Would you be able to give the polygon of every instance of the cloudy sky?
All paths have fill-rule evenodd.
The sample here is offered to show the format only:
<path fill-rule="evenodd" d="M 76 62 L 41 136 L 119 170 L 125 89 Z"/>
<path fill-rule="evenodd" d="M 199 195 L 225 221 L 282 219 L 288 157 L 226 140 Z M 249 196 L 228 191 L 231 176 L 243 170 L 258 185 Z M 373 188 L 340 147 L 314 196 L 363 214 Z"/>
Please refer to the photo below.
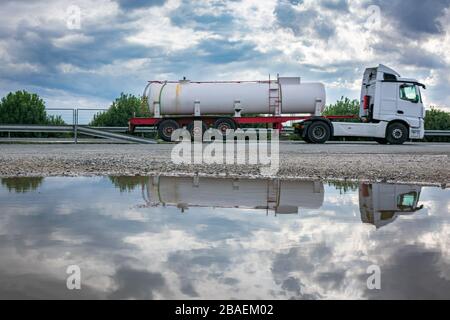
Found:
<path fill-rule="evenodd" d="M 45 98 L 48 107 L 107 107 L 121 92 L 141 94 L 147 80 L 177 80 L 184 76 L 196 80 L 261 80 L 278 73 L 287 76 L 301 76 L 304 81 L 321 81 L 327 85 L 329 103 L 343 95 L 357 99 L 363 68 L 383 63 L 395 68 L 404 76 L 417 78 L 428 85 L 425 102 L 429 105 L 450 106 L 450 0 L 252 0 L 234 1 L 126 0 L 14 1 L 4 0 L 1 7 L 0 34 L 0 97 L 10 91 L 25 89 L 38 93 Z"/>

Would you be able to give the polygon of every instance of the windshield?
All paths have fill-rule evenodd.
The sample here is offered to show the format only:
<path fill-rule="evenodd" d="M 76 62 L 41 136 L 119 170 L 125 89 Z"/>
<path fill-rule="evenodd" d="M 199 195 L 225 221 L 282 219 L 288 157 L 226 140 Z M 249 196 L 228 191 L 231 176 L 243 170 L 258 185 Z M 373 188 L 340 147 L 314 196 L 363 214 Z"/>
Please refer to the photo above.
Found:
<path fill-rule="evenodd" d="M 400 86 L 400 99 L 405 100 L 417 103 L 417 102 L 421 101 L 419 89 L 414 85 L 405 84 Z"/>

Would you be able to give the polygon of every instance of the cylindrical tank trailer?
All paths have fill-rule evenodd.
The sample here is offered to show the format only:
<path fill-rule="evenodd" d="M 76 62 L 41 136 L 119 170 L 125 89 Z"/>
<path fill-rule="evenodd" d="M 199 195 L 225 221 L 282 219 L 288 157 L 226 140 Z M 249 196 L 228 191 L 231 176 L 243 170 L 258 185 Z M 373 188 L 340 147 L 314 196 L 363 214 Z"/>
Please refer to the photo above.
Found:
<path fill-rule="evenodd" d="M 146 186 L 146 197 L 149 203 L 160 205 L 174 206 L 184 209 L 191 207 L 241 208 L 272 210 L 277 213 L 297 213 L 299 208 L 310 209 L 317 209 L 322 206 L 324 199 L 324 188 L 323 183 L 311 181 L 282 181 L 277 179 L 273 180 L 269 179 L 265 180 L 247 179 L 215 178 L 203 177 L 199 178 L 185 177 L 167 177 L 161 176 L 151 178 Z"/>
<path fill-rule="evenodd" d="M 154 103 L 159 103 L 159 115 L 192 115 L 196 113 L 195 107 L 197 103 L 201 115 L 231 115 L 236 113 L 236 103 L 238 103 L 241 114 L 313 114 L 323 110 L 326 100 L 325 86 L 321 83 L 301 83 L 300 78 L 278 78 L 278 80 L 270 81 L 240 82 L 194 82 L 187 80 L 181 80 L 177 82 L 150 82 L 145 89 L 144 95 L 148 100 L 150 114 L 155 114 Z"/>

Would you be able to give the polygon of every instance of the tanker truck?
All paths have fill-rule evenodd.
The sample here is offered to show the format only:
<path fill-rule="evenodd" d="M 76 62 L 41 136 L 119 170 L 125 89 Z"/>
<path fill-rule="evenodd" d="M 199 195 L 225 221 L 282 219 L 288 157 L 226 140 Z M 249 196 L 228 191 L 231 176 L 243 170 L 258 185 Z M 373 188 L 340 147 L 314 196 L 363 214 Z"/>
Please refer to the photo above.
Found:
<path fill-rule="evenodd" d="M 297 214 L 301 211 L 305 212 L 311 210 L 318 214 L 325 201 L 325 185 L 319 181 L 267 179 L 199 177 L 154 176 L 148 178 L 147 182 L 142 184 L 142 195 L 147 207 L 174 207 L 183 212 L 190 209 L 199 208 L 235 208 L 251 210 L 265 210 L 267 214 L 272 213 L 276 215 Z M 423 205 L 419 205 L 422 187 L 411 185 L 376 184 L 360 183 L 359 188 L 359 206 L 361 222 L 373 225 L 379 229 L 395 221 L 399 216 L 412 215 L 423 209 Z"/>
<path fill-rule="evenodd" d="M 225 135 L 228 130 L 235 130 L 244 125 L 264 124 L 280 131 L 285 123 L 294 123 L 295 132 L 308 143 L 322 144 L 334 137 L 361 137 L 372 138 L 380 144 L 394 144 L 399 145 L 411 139 L 423 139 L 425 110 L 420 90 L 426 86 L 414 79 L 402 78 L 396 71 L 383 65 L 365 69 L 361 86 L 360 108 L 359 117 L 353 115 L 345 116 L 322 116 L 326 101 L 325 86 L 321 83 L 303 83 L 300 77 L 278 77 L 274 80 L 256 81 L 231 81 L 197 82 L 184 79 L 177 81 L 150 81 L 145 88 L 143 96 L 147 102 L 149 117 L 133 118 L 129 120 L 129 129 L 132 133 L 137 126 L 156 126 L 159 137 L 165 141 L 171 141 L 172 132 L 180 128 L 186 128 L 193 135 L 194 121 L 201 121 L 203 132 L 210 128 L 215 128 Z"/>

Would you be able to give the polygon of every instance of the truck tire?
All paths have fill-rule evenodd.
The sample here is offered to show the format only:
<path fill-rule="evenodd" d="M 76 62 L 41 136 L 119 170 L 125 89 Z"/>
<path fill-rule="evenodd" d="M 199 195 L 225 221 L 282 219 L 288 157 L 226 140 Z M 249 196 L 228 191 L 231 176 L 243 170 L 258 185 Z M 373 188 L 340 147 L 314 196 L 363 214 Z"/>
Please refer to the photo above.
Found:
<path fill-rule="evenodd" d="M 386 138 L 374 138 L 375 141 L 379 144 L 384 145 L 388 144 L 388 142 Z"/>
<path fill-rule="evenodd" d="M 317 121 L 312 123 L 308 126 L 307 131 L 306 137 L 311 143 L 318 144 L 323 144 L 327 142 L 330 138 L 331 136 L 331 131 L 330 126 L 326 123 L 322 121 Z"/>
<path fill-rule="evenodd" d="M 222 132 L 222 133 L 225 138 L 226 134 L 226 130 L 236 130 L 237 128 L 237 126 L 234 120 L 230 118 L 220 118 L 214 122 L 214 128 L 215 128 Z"/>
<path fill-rule="evenodd" d="M 306 136 L 301 138 L 303 139 L 305 143 L 310 144 L 312 143 L 310 139 L 309 141 L 309 138 Z"/>
<path fill-rule="evenodd" d="M 397 145 L 401 145 L 405 143 L 408 139 L 408 129 L 404 124 L 400 123 L 394 123 L 390 125 L 389 125 L 387 129 L 387 132 L 386 139 L 390 144 Z"/>
<path fill-rule="evenodd" d="M 167 120 L 162 120 L 158 125 L 158 135 L 162 140 L 167 142 L 171 142 L 171 137 L 173 132 L 181 127 L 179 125 L 175 120 L 169 119 L 165 119 Z"/>
<path fill-rule="evenodd" d="M 188 124 L 187 129 L 189 132 L 191 136 L 191 139 L 194 140 L 194 129 L 195 121 L 193 121 Z M 200 121 L 202 122 L 202 131 L 201 133 L 202 139 L 203 141 L 203 136 L 207 129 L 208 129 L 204 121 Z"/>

